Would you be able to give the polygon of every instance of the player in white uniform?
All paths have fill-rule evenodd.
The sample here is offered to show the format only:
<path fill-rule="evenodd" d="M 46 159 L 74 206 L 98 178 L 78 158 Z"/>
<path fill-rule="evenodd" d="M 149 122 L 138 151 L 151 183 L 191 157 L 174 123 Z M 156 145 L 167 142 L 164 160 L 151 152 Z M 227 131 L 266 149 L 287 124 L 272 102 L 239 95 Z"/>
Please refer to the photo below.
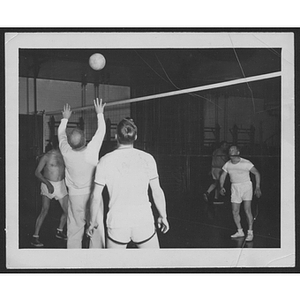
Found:
<path fill-rule="evenodd" d="M 95 188 L 91 200 L 91 223 L 86 233 L 93 237 L 93 231 L 103 219 L 103 209 L 102 192 L 105 185 L 107 186 L 110 199 L 109 202 L 109 209 L 106 222 L 107 228 L 107 248 L 126 248 L 129 242 L 133 241 L 138 248 L 159 248 L 159 243 L 156 231 L 155 223 L 148 195 L 148 189 L 150 184 L 154 202 L 159 214 L 157 222 L 158 228 L 165 234 L 169 229 L 169 225 L 167 220 L 166 205 L 164 193 L 160 186 L 156 163 L 152 155 L 140 150 L 134 148 L 133 145 L 137 137 L 137 128 L 133 121 L 129 119 L 124 119 L 117 125 L 117 134 L 118 148 L 112 152 L 105 155 L 100 160 L 96 170 L 95 181 Z M 102 214 L 96 214 L 99 210 Z"/>
<path fill-rule="evenodd" d="M 256 185 L 254 193 L 257 198 L 261 197 L 260 182 L 260 174 L 258 171 L 250 161 L 240 157 L 240 152 L 237 146 L 231 146 L 229 149 L 229 155 L 230 159 L 223 167 L 223 172 L 220 177 L 220 194 L 225 195 L 226 191 L 224 187 L 225 178 L 229 173 L 231 184 L 231 198 L 233 218 L 238 230 L 236 233 L 231 236 L 231 238 L 237 238 L 244 237 L 244 233 L 241 225 L 240 210 L 240 206 L 243 201 L 245 213 L 247 217 L 248 226 L 248 230 L 247 234 L 246 241 L 252 241 L 254 236 L 253 233 L 253 217 L 251 209 L 251 202 L 253 195 L 253 191 L 252 182 L 250 178 L 250 171 L 255 177 Z"/>
<path fill-rule="evenodd" d="M 95 169 L 99 160 L 99 153 L 106 131 L 106 126 L 103 114 L 105 104 L 102 105 L 102 99 L 93 102 L 97 114 L 98 122 L 98 128 L 91 141 L 86 145 L 85 135 L 82 130 L 74 128 L 67 137 L 66 130 L 67 124 L 72 112 L 70 107 L 67 103 L 64 107 L 63 118 L 59 126 L 58 131 L 59 145 L 66 167 L 66 182 L 69 192 L 69 203 L 67 227 L 67 248 L 81 248 L 87 214 L 86 208 L 93 186 L 94 175 Z M 104 247 L 104 236 L 100 227 L 95 233 L 94 238 L 90 244 L 90 248 L 97 248 Z"/>

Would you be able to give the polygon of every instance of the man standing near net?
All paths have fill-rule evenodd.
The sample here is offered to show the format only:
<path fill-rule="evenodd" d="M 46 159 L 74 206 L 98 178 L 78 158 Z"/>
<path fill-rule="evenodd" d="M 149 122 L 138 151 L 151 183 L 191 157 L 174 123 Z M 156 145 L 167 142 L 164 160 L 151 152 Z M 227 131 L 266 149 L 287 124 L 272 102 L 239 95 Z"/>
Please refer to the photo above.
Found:
<path fill-rule="evenodd" d="M 231 235 L 231 238 L 240 238 L 244 237 L 244 233 L 241 225 L 240 210 L 241 203 L 243 202 L 245 214 L 246 214 L 248 225 L 248 231 L 246 241 L 252 241 L 254 236 L 253 233 L 253 217 L 251 208 L 251 204 L 253 195 L 253 188 L 252 183 L 250 177 L 250 171 L 255 177 L 256 185 L 254 193 L 257 198 L 261 197 L 260 180 L 260 174 L 258 171 L 250 161 L 240 157 L 240 152 L 238 146 L 231 146 L 229 149 L 229 155 L 230 159 L 223 167 L 223 172 L 220 177 L 220 194 L 225 195 L 226 191 L 224 187 L 224 184 L 227 174 L 229 174 L 231 183 L 231 198 L 233 218 L 238 230 L 235 234 Z"/>
<path fill-rule="evenodd" d="M 101 158 L 96 170 L 95 181 L 95 187 L 91 199 L 91 223 L 87 231 L 88 235 L 94 238 L 94 231 L 103 219 L 103 206 L 102 191 L 106 184 L 110 198 L 108 206 L 109 206 L 107 217 L 107 248 L 126 248 L 129 242 L 133 242 L 138 248 L 159 248 L 159 242 L 156 232 L 155 223 L 148 194 L 148 189 L 150 185 L 154 202 L 159 214 L 157 222 L 158 229 L 165 234 L 169 229 L 169 225 L 167 220 L 166 205 L 164 193 L 160 186 L 156 163 L 152 155 L 140 150 L 134 148 L 134 143 L 137 138 L 137 128 L 132 119 L 124 119 L 117 125 L 117 134 L 118 148 L 112 152 L 107 154 Z"/>
<path fill-rule="evenodd" d="M 73 129 L 67 136 L 66 129 L 68 121 L 72 113 L 70 105 L 66 104 L 62 113 L 63 117 L 59 126 L 58 130 L 59 146 L 65 162 L 66 170 L 66 184 L 69 190 L 69 203 L 67 229 L 67 248 L 81 248 L 84 231 L 87 215 L 87 204 L 93 188 L 94 173 L 99 159 L 99 153 L 106 131 L 106 126 L 103 114 L 104 110 L 105 104 L 102 104 L 102 100 L 97 98 L 94 102 L 95 111 L 97 115 L 98 123 L 98 127 L 96 132 L 91 141 L 86 146 L 86 139 L 83 131 L 77 128 Z M 100 248 L 104 247 L 104 240 L 103 229 L 99 226 L 95 233 L 93 240 L 90 243 L 90 248 Z"/>

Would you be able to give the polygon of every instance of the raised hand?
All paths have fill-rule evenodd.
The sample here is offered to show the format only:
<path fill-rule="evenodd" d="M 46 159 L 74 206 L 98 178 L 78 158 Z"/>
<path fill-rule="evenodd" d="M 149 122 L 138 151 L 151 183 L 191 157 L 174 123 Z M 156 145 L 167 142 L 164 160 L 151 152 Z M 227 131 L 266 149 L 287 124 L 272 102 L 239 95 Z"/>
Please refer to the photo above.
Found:
<path fill-rule="evenodd" d="M 62 112 L 63 118 L 69 119 L 70 118 L 72 113 L 71 108 L 69 104 L 65 104 L 67 105 L 64 105 L 64 110 Z"/>
<path fill-rule="evenodd" d="M 99 103 L 99 98 L 97 98 L 94 100 L 94 104 L 95 110 L 97 114 L 102 113 L 104 112 L 104 108 L 106 104 L 107 103 L 102 104 L 102 100 L 101 98 Z"/>

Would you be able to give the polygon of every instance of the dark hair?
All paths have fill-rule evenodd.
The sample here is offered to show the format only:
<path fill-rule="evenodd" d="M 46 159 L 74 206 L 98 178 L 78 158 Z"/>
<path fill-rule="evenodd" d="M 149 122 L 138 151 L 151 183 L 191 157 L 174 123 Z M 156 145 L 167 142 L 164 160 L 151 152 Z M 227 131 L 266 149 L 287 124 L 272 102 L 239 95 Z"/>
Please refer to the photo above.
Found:
<path fill-rule="evenodd" d="M 240 147 L 235 144 L 233 144 L 229 147 L 232 148 L 230 147 L 235 147 L 237 150 L 238 151 L 240 152 Z"/>
<path fill-rule="evenodd" d="M 86 143 L 85 136 L 84 132 L 81 129 L 77 128 L 73 128 L 69 134 L 68 135 L 68 142 L 71 147 L 75 150 L 83 147 L 85 144 Z"/>
<path fill-rule="evenodd" d="M 117 138 L 119 143 L 122 144 L 133 144 L 136 139 L 137 133 L 137 126 L 135 125 L 133 120 L 129 118 L 125 118 L 121 120 L 117 126 Z"/>

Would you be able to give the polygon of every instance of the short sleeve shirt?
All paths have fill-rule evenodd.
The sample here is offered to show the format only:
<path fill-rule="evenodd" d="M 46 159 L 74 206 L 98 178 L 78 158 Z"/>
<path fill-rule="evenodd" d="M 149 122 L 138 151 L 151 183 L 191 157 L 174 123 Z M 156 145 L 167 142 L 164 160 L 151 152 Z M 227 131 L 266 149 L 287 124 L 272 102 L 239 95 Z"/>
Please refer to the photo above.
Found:
<path fill-rule="evenodd" d="M 250 181 L 250 171 L 254 165 L 248 160 L 243 158 L 241 158 L 239 162 L 237 164 L 233 164 L 230 160 L 226 162 L 222 169 L 229 174 L 231 183 L 241 183 Z"/>
<path fill-rule="evenodd" d="M 124 207 L 139 205 L 149 205 L 148 190 L 150 180 L 158 177 L 157 167 L 153 156 L 143 151 L 133 148 L 120 148 L 108 154 L 101 158 L 97 166 L 95 177 L 95 182 L 98 184 L 107 186 L 110 198 L 109 205 L 110 210 L 113 209 L 121 209 Z"/>

